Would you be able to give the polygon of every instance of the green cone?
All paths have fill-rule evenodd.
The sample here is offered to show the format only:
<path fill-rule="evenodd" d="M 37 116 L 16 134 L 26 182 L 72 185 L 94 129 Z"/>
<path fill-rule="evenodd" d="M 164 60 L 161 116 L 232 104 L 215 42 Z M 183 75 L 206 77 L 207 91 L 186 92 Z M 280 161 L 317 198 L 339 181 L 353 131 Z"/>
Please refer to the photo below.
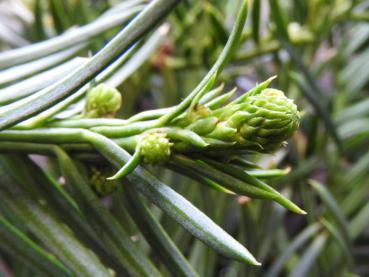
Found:
<path fill-rule="evenodd" d="M 237 128 L 243 140 L 257 143 L 261 146 L 262 150 L 269 151 L 277 148 L 295 132 L 299 125 L 299 114 L 296 106 L 291 99 L 287 98 L 282 91 L 274 89 L 265 89 L 259 95 L 251 96 L 241 105 L 242 111 L 235 114 L 226 121 L 230 127 Z M 242 140 L 239 140 L 240 144 L 243 144 Z"/>
<path fill-rule="evenodd" d="M 203 137 L 226 142 L 234 142 L 236 147 L 244 148 L 261 152 L 270 152 L 275 150 L 281 146 L 294 132 L 299 127 L 299 113 L 296 106 L 291 99 L 287 98 L 281 90 L 267 88 L 255 95 L 244 97 L 242 102 L 231 103 L 219 109 L 212 111 L 208 117 L 203 119 L 198 119 L 190 125 L 190 129 Z"/>

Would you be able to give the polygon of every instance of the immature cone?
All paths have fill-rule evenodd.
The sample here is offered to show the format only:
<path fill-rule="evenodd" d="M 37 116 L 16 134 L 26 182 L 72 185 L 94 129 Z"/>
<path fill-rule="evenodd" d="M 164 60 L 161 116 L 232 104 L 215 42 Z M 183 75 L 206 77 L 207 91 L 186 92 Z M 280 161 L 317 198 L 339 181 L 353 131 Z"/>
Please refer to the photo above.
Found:
<path fill-rule="evenodd" d="M 111 175 L 111 171 L 105 168 L 100 168 L 92 167 L 91 170 L 90 184 L 94 191 L 95 190 L 100 196 L 104 196 L 112 194 L 117 189 L 118 185 L 117 181 L 111 180 L 107 180 L 106 178 Z"/>
<path fill-rule="evenodd" d="M 277 148 L 295 132 L 299 125 L 299 114 L 296 106 L 291 99 L 287 98 L 282 91 L 274 89 L 265 89 L 259 94 L 254 96 L 250 96 L 244 104 L 241 111 L 236 112 L 232 117 L 227 120 L 228 124 L 232 127 L 237 128 L 241 136 L 240 143 L 255 142 L 264 150 L 273 150 Z"/>
<path fill-rule="evenodd" d="M 144 162 L 151 164 L 158 164 L 165 163 L 169 158 L 171 154 L 171 148 L 172 144 L 169 139 L 165 137 L 166 135 L 162 133 L 149 133 L 144 135 L 139 143 L 139 150 Z"/>
<path fill-rule="evenodd" d="M 113 117 L 119 109 L 121 105 L 121 101 L 122 101 L 120 92 L 116 89 L 108 86 L 104 84 L 101 84 L 93 88 L 88 91 L 86 99 L 84 112 L 84 116 L 90 118 L 109 117 Z"/>
<path fill-rule="evenodd" d="M 243 148 L 265 152 L 275 151 L 282 143 L 290 137 L 298 127 L 299 123 L 299 114 L 296 106 L 291 99 L 287 98 L 282 91 L 274 89 L 264 89 L 261 93 L 249 96 L 242 102 L 236 104 L 232 103 L 216 110 L 212 111 L 207 119 L 200 119 L 190 125 L 190 129 L 196 132 L 202 122 L 207 120 L 207 133 L 200 134 L 206 138 L 211 138 L 220 141 L 234 143 L 234 145 Z"/>

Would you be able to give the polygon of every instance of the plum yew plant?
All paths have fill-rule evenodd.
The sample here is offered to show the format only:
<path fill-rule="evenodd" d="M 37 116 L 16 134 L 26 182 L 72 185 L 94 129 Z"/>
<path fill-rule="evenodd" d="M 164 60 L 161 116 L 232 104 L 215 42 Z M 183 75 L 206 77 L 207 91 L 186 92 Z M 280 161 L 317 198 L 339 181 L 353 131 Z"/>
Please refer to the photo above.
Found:
<path fill-rule="evenodd" d="M 219 83 L 224 68 L 246 36 L 244 29 L 248 11 L 248 1 L 241 1 L 237 17 L 230 33 L 221 28 L 220 16 L 212 6 L 205 6 L 213 24 L 217 29 L 219 38 L 225 45 L 221 51 L 213 51 L 215 62 L 199 83 L 179 103 L 165 108 L 146 110 L 123 118 L 120 113 L 132 96 L 118 90 L 119 86 L 140 71 L 142 66 L 158 48 L 163 36 L 168 30 L 168 24 L 159 25 L 170 12 L 175 12 L 180 0 L 157 0 L 149 1 L 130 0 L 122 2 L 98 15 L 92 21 L 84 12 L 84 1 L 77 1 L 81 14 L 73 24 L 85 24 L 81 27 L 70 29 L 58 1 L 49 1 L 57 36 L 24 46 L 19 38 L 10 36 L 9 40 L 17 47 L 0 53 L 0 178 L 0 226 L 1 250 L 15 259 L 34 275 L 53 276 L 198 276 L 190 261 L 171 237 L 159 217 L 169 217 L 180 225 L 194 237 L 224 257 L 240 262 L 257 266 L 262 264 L 246 248 L 178 192 L 166 184 L 159 171 L 185 176 L 218 193 L 245 196 L 246 201 L 253 199 L 272 200 L 292 212 L 303 216 L 306 212 L 264 181 L 268 179 L 285 175 L 286 170 L 262 169 L 248 157 L 256 153 L 268 155 L 286 146 L 288 140 L 299 127 L 300 115 L 296 105 L 280 90 L 268 87 L 275 77 L 270 78 L 240 95 L 234 89 L 224 93 L 224 85 Z M 35 23 L 39 29 L 37 40 L 48 36 L 42 26 L 43 22 L 38 16 Z M 311 38 L 302 28 L 294 38 L 300 42 Z M 96 38 L 103 33 L 113 38 L 104 45 Z M 41 1 L 35 1 L 35 15 L 42 13 Z M 79 56 L 87 49 L 94 53 L 84 57 Z M 122 29 L 114 35 L 112 29 L 123 25 Z M 144 237 L 137 242 L 137 231 Z"/>

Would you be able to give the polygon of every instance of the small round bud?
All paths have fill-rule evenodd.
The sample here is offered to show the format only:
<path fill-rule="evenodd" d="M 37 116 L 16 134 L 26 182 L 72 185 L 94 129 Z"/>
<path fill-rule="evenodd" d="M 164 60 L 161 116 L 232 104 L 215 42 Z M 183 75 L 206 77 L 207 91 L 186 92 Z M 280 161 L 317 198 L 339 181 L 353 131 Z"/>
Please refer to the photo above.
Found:
<path fill-rule="evenodd" d="M 109 195 L 116 191 L 118 185 L 117 181 L 111 180 L 107 180 L 107 179 L 111 174 L 111 170 L 110 170 L 106 168 L 100 168 L 92 167 L 91 170 L 89 183 L 93 189 L 98 195 L 103 196 Z"/>
<path fill-rule="evenodd" d="M 165 134 L 161 133 L 149 133 L 144 135 L 139 143 L 139 147 L 141 156 L 142 156 L 145 163 L 154 164 L 161 164 L 167 162 L 171 154 L 171 148 L 172 144 L 166 136 Z"/>
<path fill-rule="evenodd" d="M 91 118 L 108 117 L 113 117 L 119 109 L 121 105 L 121 101 L 122 101 L 120 92 L 116 89 L 108 86 L 104 84 L 101 84 L 95 87 L 94 87 L 88 91 L 85 104 L 84 113 L 85 117 Z"/>
<path fill-rule="evenodd" d="M 215 129 L 211 132 L 207 134 L 203 134 L 203 136 L 216 139 L 222 141 L 234 142 L 237 146 L 253 149 L 263 152 L 269 152 L 274 150 L 281 146 L 294 132 L 298 128 L 299 122 L 299 113 L 296 106 L 291 99 L 287 98 L 281 90 L 267 88 L 257 94 L 248 96 L 240 103 L 228 105 L 213 112 L 213 116 L 216 116 L 219 120 Z"/>

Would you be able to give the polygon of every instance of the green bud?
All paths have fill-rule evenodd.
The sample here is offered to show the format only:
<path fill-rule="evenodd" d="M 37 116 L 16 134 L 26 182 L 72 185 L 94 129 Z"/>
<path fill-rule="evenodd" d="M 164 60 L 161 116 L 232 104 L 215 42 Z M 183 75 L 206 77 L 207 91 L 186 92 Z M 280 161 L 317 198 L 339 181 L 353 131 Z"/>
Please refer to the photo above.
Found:
<path fill-rule="evenodd" d="M 263 86 L 259 86 L 253 90 L 222 107 L 213 110 L 199 105 L 193 110 L 191 114 L 184 113 L 171 122 L 172 127 L 186 128 L 199 136 L 208 144 L 204 147 L 219 147 L 232 145 L 233 148 L 238 148 L 263 152 L 270 152 L 275 150 L 285 143 L 286 140 L 293 135 L 299 124 L 299 113 L 296 106 L 291 99 L 287 98 L 282 91 L 275 89 L 265 88 L 270 81 L 263 83 Z M 191 142 L 183 140 L 183 137 L 178 139 L 170 137 L 175 143 L 174 148 L 179 151 L 184 151 L 196 146 Z"/>
<path fill-rule="evenodd" d="M 255 149 L 255 145 L 258 151 L 271 151 L 277 148 L 287 139 L 291 136 L 298 127 L 299 123 L 299 114 L 296 106 L 291 99 L 287 98 L 282 91 L 274 89 L 263 89 L 260 93 L 251 95 L 243 100 L 243 102 L 229 105 L 214 111 L 212 115 L 217 117 L 219 120 L 214 130 L 207 134 L 202 134 L 203 136 L 214 139 L 225 141 L 236 141 L 238 146 Z"/>
<path fill-rule="evenodd" d="M 299 125 L 299 114 L 296 106 L 291 99 L 287 98 L 282 91 L 274 89 L 265 89 L 260 94 L 248 97 L 247 99 L 244 108 L 251 116 L 242 118 L 240 130 L 241 135 L 245 140 L 257 142 L 264 149 L 269 149 L 281 144 L 292 135 Z M 229 123 L 234 124 L 234 119 Z"/>
<path fill-rule="evenodd" d="M 100 168 L 92 167 L 91 169 L 90 178 L 89 182 L 94 191 L 101 196 L 104 196 L 112 194 L 117 189 L 118 185 L 117 181 L 111 180 L 109 180 L 105 179 L 111 175 L 111 170 L 106 168 Z"/>
<path fill-rule="evenodd" d="M 170 157 L 171 153 L 171 148 L 172 144 L 169 140 L 164 133 L 148 133 L 144 134 L 139 143 L 139 150 L 144 162 L 151 164 L 161 164 L 167 162 Z"/>
<path fill-rule="evenodd" d="M 104 84 L 101 84 L 95 87 L 94 87 L 88 91 L 86 98 L 85 106 L 84 111 L 84 116 L 89 118 L 110 117 L 114 117 L 115 113 L 119 110 L 122 101 L 120 92 L 116 89 L 108 86 Z"/>

